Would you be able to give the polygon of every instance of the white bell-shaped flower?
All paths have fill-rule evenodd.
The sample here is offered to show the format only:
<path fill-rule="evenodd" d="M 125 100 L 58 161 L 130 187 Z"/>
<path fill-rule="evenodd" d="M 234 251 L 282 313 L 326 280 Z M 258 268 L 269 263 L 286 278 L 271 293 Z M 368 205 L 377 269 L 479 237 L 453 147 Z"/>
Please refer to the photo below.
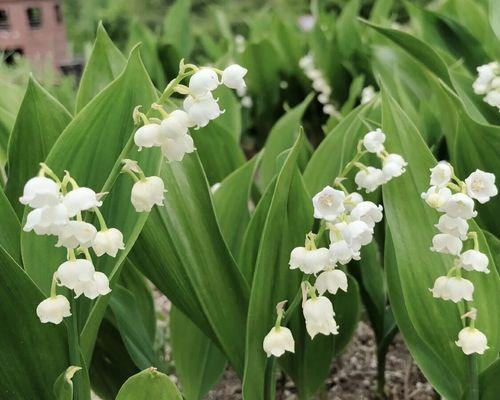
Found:
<path fill-rule="evenodd" d="M 457 193 L 450 196 L 446 202 L 441 206 L 441 210 L 451 217 L 454 218 L 470 219 L 475 217 L 478 213 L 474 209 L 474 201 L 468 196 L 462 193 Z"/>
<path fill-rule="evenodd" d="M 460 256 L 458 265 L 462 268 L 468 271 L 476 271 L 480 272 L 489 273 L 490 271 L 488 268 L 489 260 L 486 254 L 476 250 L 471 249 L 464 252 Z"/>
<path fill-rule="evenodd" d="M 356 173 L 355 178 L 355 182 L 358 186 L 358 189 L 364 189 L 368 193 L 375 191 L 378 187 L 387 182 L 387 179 L 382 170 L 374 167 L 369 166 L 364 169 L 362 169 Z"/>
<path fill-rule="evenodd" d="M 345 209 L 346 212 L 349 213 L 359 204 L 363 202 L 363 198 L 360 194 L 356 192 L 353 192 L 348 195 L 345 198 L 343 202 Z"/>
<path fill-rule="evenodd" d="M 460 331 L 458 335 L 458 340 L 454 343 L 461 348 L 465 355 L 469 355 L 475 353 L 479 354 L 483 354 L 489 347 L 487 344 L 487 338 L 484 333 L 479 330 L 475 328 L 469 327 L 465 327 Z"/>
<path fill-rule="evenodd" d="M 344 239 L 348 244 L 354 251 L 358 251 L 361 247 L 368 244 L 372 241 L 373 237 L 373 229 L 369 225 L 362 221 L 357 220 L 346 224 L 346 227 L 342 231 L 342 235 Z"/>
<path fill-rule="evenodd" d="M 118 251 L 126 248 L 123 241 L 123 235 L 118 229 L 114 228 L 110 228 L 108 229 L 97 232 L 94 239 L 92 243 L 92 247 L 96 255 L 99 257 L 105 254 L 107 254 L 112 257 L 116 257 Z"/>
<path fill-rule="evenodd" d="M 23 196 L 18 199 L 22 204 L 27 205 L 33 208 L 38 208 L 48 206 L 54 206 L 59 203 L 60 195 L 60 187 L 54 180 L 41 176 L 29 179 L 24 186 Z"/>
<path fill-rule="evenodd" d="M 67 209 L 63 204 L 59 204 L 55 206 L 48 206 L 32 210 L 27 216 L 26 223 L 23 229 L 26 233 L 34 230 L 37 235 L 58 235 L 63 227 L 68 223 L 69 219 Z"/>
<path fill-rule="evenodd" d="M 325 335 L 338 334 L 338 327 L 334 317 L 335 315 L 331 301 L 327 297 L 321 296 L 320 296 L 306 300 L 303 305 L 303 312 L 306 325 L 306 329 L 312 340 L 318 333 Z"/>
<path fill-rule="evenodd" d="M 155 146 L 159 146 L 161 142 L 161 129 L 159 124 L 153 123 L 148 124 L 144 125 L 137 129 L 134 135 L 134 141 L 136 145 L 139 149 L 139 152 L 143 148 L 150 148 Z"/>
<path fill-rule="evenodd" d="M 191 96 L 187 96 L 183 102 L 183 106 L 188 115 L 190 120 L 198 127 L 205 127 L 210 121 L 215 119 L 221 115 L 223 111 L 221 110 L 217 101 L 213 96 L 211 92 L 208 92 L 204 95 L 195 97 Z"/>
<path fill-rule="evenodd" d="M 183 136 L 188 133 L 188 128 L 193 125 L 189 118 L 188 114 L 182 110 L 175 110 L 166 118 L 162 120 L 160 127 L 160 137 L 161 135 L 160 143 L 167 138 L 171 139 L 175 139 Z"/>
<path fill-rule="evenodd" d="M 192 75 L 189 81 L 189 89 L 192 94 L 196 96 L 202 96 L 214 90 L 219 86 L 219 82 L 217 73 L 211 68 L 206 67 L 202 68 Z"/>
<path fill-rule="evenodd" d="M 222 74 L 222 83 L 226 86 L 232 89 L 239 90 L 246 87 L 245 80 L 244 82 L 244 77 L 248 71 L 247 69 L 237 64 L 233 64 L 225 68 Z"/>
<path fill-rule="evenodd" d="M 477 78 L 473 84 L 473 89 L 476 94 L 486 94 L 491 88 L 491 82 L 495 77 L 499 68 L 500 68 L 498 62 L 493 62 L 477 67 L 478 74 Z"/>
<path fill-rule="evenodd" d="M 467 189 L 467 194 L 472 198 L 478 200 L 482 204 L 487 203 L 490 199 L 498 194 L 498 190 L 495 184 L 495 175 L 491 173 L 486 172 L 476 169 L 476 171 L 470 174 L 465 180 L 466 185 Z"/>
<path fill-rule="evenodd" d="M 337 190 L 327 185 L 325 188 L 314 196 L 312 200 L 314 209 L 314 217 L 319 219 L 323 219 L 327 221 L 334 221 L 340 213 L 342 213 L 345 209 L 343 202 L 344 202 L 345 198 L 345 194 L 343 191 Z"/>
<path fill-rule="evenodd" d="M 69 249 L 74 249 L 78 247 L 87 248 L 91 247 L 94 239 L 97 233 L 96 228 L 92 224 L 82 221 L 69 221 L 60 231 L 58 235 L 58 242 L 56 243 L 56 247 L 65 247 Z"/>
<path fill-rule="evenodd" d="M 42 323 L 47 323 L 60 324 L 64 317 L 71 316 L 70 308 L 70 304 L 66 297 L 62 295 L 55 295 L 57 296 L 50 297 L 44 300 L 38 305 L 36 309 L 36 313 Z"/>
<path fill-rule="evenodd" d="M 460 300 L 472 301 L 473 299 L 474 286 L 472 282 L 463 278 L 442 276 L 437 278 L 432 289 L 430 289 L 434 298 L 441 298 L 444 300 L 450 300 L 457 304 Z"/>
<path fill-rule="evenodd" d="M 360 102 L 361 104 L 365 104 L 369 102 L 374 98 L 376 94 L 375 90 L 373 86 L 369 85 L 369 86 L 363 88 L 361 94 L 361 98 Z"/>
<path fill-rule="evenodd" d="M 348 283 L 346 274 L 342 270 L 336 269 L 328 269 L 320 274 L 317 278 L 315 282 L 315 286 L 319 294 L 322 295 L 327 291 L 332 294 L 336 294 L 339 288 L 345 292 L 346 292 L 348 287 Z"/>
<path fill-rule="evenodd" d="M 397 154 L 390 154 L 384 158 L 383 162 L 383 166 L 382 170 L 386 178 L 392 178 L 401 176 L 405 172 L 405 168 L 407 165 L 407 163 L 401 155 Z"/>
<path fill-rule="evenodd" d="M 447 185 L 450 181 L 453 175 L 453 168 L 448 162 L 444 161 L 440 161 L 436 166 L 430 169 L 431 172 L 430 177 L 430 185 L 432 186 L 443 187 Z"/>
<path fill-rule="evenodd" d="M 69 289 L 74 290 L 80 287 L 89 281 L 93 279 L 93 275 L 95 271 L 93 264 L 89 260 L 83 259 L 75 259 L 73 260 L 69 260 L 61 264 L 55 274 L 56 278 L 61 286 L 67 287 Z"/>
<path fill-rule="evenodd" d="M 169 161 L 182 161 L 184 155 L 190 153 L 194 152 L 195 148 L 193 138 L 188 134 L 184 134 L 172 139 L 168 138 L 164 139 L 161 146 L 161 150 L 164 157 Z"/>
<path fill-rule="evenodd" d="M 375 131 L 371 131 L 366 134 L 363 139 L 363 144 L 366 150 L 369 152 L 378 154 L 384 150 L 384 143 L 386 138 L 385 134 L 378 127 Z"/>
<path fill-rule="evenodd" d="M 131 193 L 131 202 L 137 212 L 149 212 L 154 205 L 162 206 L 163 204 L 165 188 L 163 181 L 160 177 L 154 176 L 150 176 L 138 181 L 133 185 Z"/>
<path fill-rule="evenodd" d="M 467 237 L 467 233 L 469 228 L 469 225 L 467 221 L 461 218 L 453 218 L 447 215 L 448 214 L 443 214 L 440 218 L 438 223 L 434 226 L 442 233 L 446 233 L 457 237 L 464 241 Z"/>
<path fill-rule="evenodd" d="M 360 260 L 360 255 L 359 251 L 354 249 L 344 240 L 340 240 L 330 244 L 329 251 L 331 263 L 335 264 L 339 263 L 344 265 L 348 263 L 352 260 Z"/>
<path fill-rule="evenodd" d="M 441 211 L 442 206 L 448 201 L 452 194 L 451 190 L 445 187 L 431 186 L 427 191 L 421 194 L 421 198 L 425 200 L 425 201 L 430 207 Z"/>
<path fill-rule="evenodd" d="M 456 236 L 444 233 L 440 233 L 435 235 L 432 239 L 432 243 L 433 245 L 430 249 L 433 251 L 438 252 L 444 254 L 449 254 L 458 256 L 462 250 L 463 244 L 461 240 Z"/>
<path fill-rule="evenodd" d="M 263 343 L 263 348 L 269 358 L 272 355 L 276 357 L 280 357 L 287 351 L 294 353 L 295 345 L 291 330 L 285 327 L 280 326 L 278 327 L 273 327 L 265 337 Z"/>
<path fill-rule="evenodd" d="M 78 297 L 83 294 L 86 297 L 90 299 L 94 299 L 101 295 L 105 295 L 111 292 L 111 290 L 109 287 L 109 281 L 107 277 L 104 273 L 100 272 L 94 272 L 91 279 L 84 281 L 74 289 L 76 297 Z"/>
<path fill-rule="evenodd" d="M 290 269 L 299 269 L 306 274 L 313 274 L 317 273 L 321 271 L 330 264 L 330 257 L 328 249 L 324 248 L 315 249 L 309 250 L 304 247 L 296 247 L 291 251 L 289 263 Z"/>
<path fill-rule="evenodd" d="M 370 228 L 374 228 L 375 224 L 381 221 L 383 217 L 383 209 L 382 205 L 377 205 L 370 201 L 363 201 L 356 205 L 352 210 L 350 216 L 351 220 L 357 220 L 362 221 L 367 224 Z"/>
<path fill-rule="evenodd" d="M 76 216 L 79 212 L 91 209 L 95 207 L 99 207 L 103 204 L 98 199 L 97 195 L 94 190 L 86 187 L 79 187 L 67 193 L 64 197 L 62 202 L 67 209 L 70 217 Z"/>
<path fill-rule="evenodd" d="M 500 90 L 498 87 L 497 89 L 489 91 L 483 99 L 486 103 L 493 107 L 496 107 L 500 109 Z M 498 79 L 497 77 L 495 80 Z"/>

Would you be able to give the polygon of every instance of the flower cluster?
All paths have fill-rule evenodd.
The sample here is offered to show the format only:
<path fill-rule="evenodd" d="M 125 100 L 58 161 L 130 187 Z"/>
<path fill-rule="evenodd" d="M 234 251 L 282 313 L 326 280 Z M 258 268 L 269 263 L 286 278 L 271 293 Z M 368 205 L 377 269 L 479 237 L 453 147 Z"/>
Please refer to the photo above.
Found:
<path fill-rule="evenodd" d="M 34 209 L 28 213 L 23 230 L 27 232 L 33 231 L 38 235 L 52 235 L 57 237 L 56 247 L 66 247 L 69 260 L 61 264 L 53 276 L 53 283 L 50 297 L 41 302 L 37 308 L 37 314 L 43 323 L 50 322 L 58 325 L 64 317 L 71 315 L 69 302 L 66 297 L 56 294 L 56 285 L 63 286 L 74 291 L 76 297 L 83 295 L 91 299 L 110 293 L 108 277 L 103 273 L 95 270 L 89 249 L 92 248 L 96 256 L 100 257 L 105 254 L 115 257 L 120 249 L 124 249 L 123 236 L 117 228 L 108 228 L 99 208 L 102 204 L 101 196 L 88 187 L 80 187 L 67 171 L 62 182 L 48 166 L 42 163 L 39 175 L 28 180 L 24 187 L 23 195 L 20 199 L 21 203 Z M 81 214 L 87 210 L 95 213 L 100 225 L 99 232 L 93 224 L 83 221 Z M 84 254 L 85 258 L 77 258 L 75 253 Z"/>
<path fill-rule="evenodd" d="M 307 331 L 312 340 L 317 334 L 329 335 L 338 333 L 338 328 L 332 303 L 325 293 L 337 294 L 338 290 L 347 291 L 348 283 L 346 274 L 338 266 L 347 264 L 352 260 L 359 260 L 361 247 L 369 244 L 373 239 L 375 225 L 383 219 L 382 206 L 369 201 L 365 201 L 359 192 L 349 192 L 342 182 L 353 168 L 360 169 L 355 176 L 355 182 L 367 192 L 373 191 L 378 186 L 403 173 L 407 164 L 400 155 L 387 153 L 384 147 L 385 135 L 380 129 L 367 133 L 358 145 L 356 154 L 335 180 L 333 185 L 339 189 L 327 186 L 313 197 L 314 217 L 321 220 L 319 232 L 306 234 L 305 246 L 295 248 L 291 251 L 289 263 L 290 269 L 299 269 L 305 276 L 302 283 L 302 308 Z M 268 340 L 263 343 L 268 356 L 272 354 L 278 357 L 287 349 L 282 345 L 290 341 Z M 384 165 L 382 169 L 364 165 L 358 161 L 367 153 L 376 153 Z M 319 247 L 324 232 L 329 231 L 329 247 Z M 267 337 L 276 337 L 275 329 L 280 326 L 278 321 Z M 316 278 L 313 285 L 309 281 L 312 277 Z M 274 344 L 274 348 L 269 347 Z"/>
<path fill-rule="evenodd" d="M 440 232 L 433 237 L 431 250 L 440 253 L 455 257 L 453 266 L 446 275 L 437 278 L 431 291 L 434 297 L 452 301 L 456 303 L 462 301 L 469 302 L 473 301 L 474 286 L 471 281 L 462 277 L 462 271 L 472 271 L 484 273 L 489 273 L 488 265 L 489 261 L 487 255 L 481 252 L 476 231 L 469 232 L 469 225 L 468 221 L 476 216 L 474 199 L 483 204 L 487 202 L 498 193 L 495 183 L 495 178 L 493 174 L 477 170 L 471 174 L 463 182 L 457 178 L 451 165 L 445 161 L 441 161 L 430 170 L 430 188 L 421 196 L 429 206 L 443 213 L 435 226 Z M 482 354 L 488 347 L 485 335 L 473 326 L 477 313 L 475 310 L 464 315 L 471 322 L 459 334 L 459 339 L 456 344 L 461 347 L 465 354 L 477 353 Z M 473 248 L 464 250 L 464 241 L 473 240 Z"/>
<path fill-rule="evenodd" d="M 313 55 L 309 53 L 301 58 L 299 62 L 299 66 L 301 67 L 305 74 L 312 82 L 312 86 L 315 91 L 319 93 L 318 97 L 318 101 L 323 105 L 323 112 L 328 115 L 332 115 L 339 116 L 339 113 L 335 107 L 330 101 L 330 97 L 332 90 L 322 72 L 322 71 L 315 67 Z"/>
<path fill-rule="evenodd" d="M 483 100 L 491 106 L 496 107 L 500 110 L 500 63 L 496 61 L 477 67 L 478 75 L 477 79 L 473 82 L 473 89 L 476 94 L 481 95 L 485 95 Z"/>

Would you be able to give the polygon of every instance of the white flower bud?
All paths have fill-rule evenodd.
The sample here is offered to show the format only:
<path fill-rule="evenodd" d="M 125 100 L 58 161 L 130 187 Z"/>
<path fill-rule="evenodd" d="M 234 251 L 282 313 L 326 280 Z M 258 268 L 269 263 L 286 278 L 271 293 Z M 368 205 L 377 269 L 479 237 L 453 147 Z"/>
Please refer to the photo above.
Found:
<path fill-rule="evenodd" d="M 446 233 L 457 237 L 464 241 L 467 237 L 467 234 L 469 226 L 466 220 L 459 218 L 453 218 L 447 215 L 448 214 L 444 214 L 440 217 L 439 222 L 434 226 L 442 233 Z"/>
<path fill-rule="evenodd" d="M 375 191 L 379 186 L 387 182 L 387 179 L 384 175 L 381 169 L 376 168 L 369 166 L 365 169 L 361 169 L 355 176 L 355 182 L 358 186 L 358 189 L 364 189 L 368 193 Z"/>
<path fill-rule="evenodd" d="M 169 161 L 182 161 L 184 155 L 190 153 L 194 152 L 195 148 L 193 139 L 188 133 L 173 139 L 165 138 L 161 146 L 161 150 L 164 157 Z"/>
<path fill-rule="evenodd" d="M 233 64 L 225 68 L 222 74 L 222 83 L 226 86 L 232 89 L 236 89 L 237 90 L 246 87 L 245 80 L 244 82 L 244 77 L 248 71 L 247 69 L 237 64 Z"/>
<path fill-rule="evenodd" d="M 363 139 L 363 144 L 366 150 L 369 152 L 378 154 L 384 150 L 384 143 L 386 138 L 384 133 L 378 127 L 375 131 L 371 131 L 366 134 Z"/>
<path fill-rule="evenodd" d="M 495 175 L 491 173 L 486 172 L 476 169 L 476 171 L 470 174 L 465 180 L 468 195 L 472 198 L 478 200 L 482 204 L 487 203 L 490 199 L 498 194 L 498 190 L 495 184 Z"/>
<path fill-rule="evenodd" d="M 37 306 L 36 313 L 42 323 L 47 323 L 60 324 L 64 317 L 71 316 L 69 300 L 68 302 L 67 298 L 61 295 L 56 295 L 56 296 L 48 298 L 44 300 Z"/>
<path fill-rule="evenodd" d="M 346 197 L 343 203 L 345 208 L 345 211 L 349 213 L 350 212 L 359 204 L 363 202 L 363 198 L 360 194 L 356 192 L 353 192 L 346 196 Z"/>
<path fill-rule="evenodd" d="M 439 210 L 441 210 L 442 206 L 448 201 L 452 194 L 451 190 L 445 187 L 439 188 L 436 186 L 431 186 L 427 191 L 421 194 L 421 198 L 425 200 L 428 205 L 432 208 Z"/>
<path fill-rule="evenodd" d="M 205 127 L 210 121 L 215 119 L 220 116 L 222 112 L 219 107 L 217 100 L 214 99 L 211 92 L 207 92 L 206 94 L 195 97 L 187 96 L 183 102 L 183 106 L 188 115 L 190 120 L 198 127 Z"/>
<path fill-rule="evenodd" d="M 192 75 L 189 82 L 189 88 L 192 93 L 196 96 L 202 96 L 216 89 L 219 85 L 218 77 L 216 72 L 210 68 L 202 68 Z"/>
<path fill-rule="evenodd" d="M 440 161 L 436 166 L 430 169 L 431 173 L 430 178 L 430 185 L 440 187 L 446 186 L 450 181 L 453 174 L 453 169 L 449 163 L 445 161 Z"/>
<path fill-rule="evenodd" d="M 463 244 L 461 240 L 455 236 L 449 234 L 443 233 L 439 233 L 434 236 L 432 240 L 433 245 L 430 249 L 433 251 L 438 252 L 444 254 L 449 254 L 458 256 L 462 249 Z"/>
<path fill-rule="evenodd" d="M 64 197 L 62 202 L 67 209 L 69 217 L 73 217 L 82 211 L 88 210 L 95 207 L 100 207 L 102 204 L 102 202 L 98 200 L 97 195 L 92 189 L 85 187 L 79 187 L 67 193 Z"/>
<path fill-rule="evenodd" d="M 342 271 L 338 269 L 331 269 L 323 272 L 318 276 L 314 285 L 318 291 L 319 294 L 322 295 L 327 291 L 332 294 L 336 294 L 339 288 L 345 292 L 347 291 L 348 283 L 346 274 Z"/>
<path fill-rule="evenodd" d="M 104 273 L 100 272 L 94 272 L 90 280 L 83 281 L 81 284 L 76 286 L 74 290 L 77 298 L 82 294 L 86 297 L 90 299 L 94 299 L 100 295 L 105 295 L 111 292 L 111 290 L 109 287 L 109 281 L 107 277 Z"/>
<path fill-rule="evenodd" d="M 489 273 L 490 271 L 488 268 L 489 260 L 486 254 L 476 250 L 468 250 L 463 253 L 460 256 L 458 265 L 462 268 L 468 271 L 476 271 L 480 272 Z"/>
<path fill-rule="evenodd" d="M 487 344 L 487 337 L 482 332 L 475 328 L 469 327 L 465 327 L 459 332 L 458 336 L 458 340 L 455 342 L 457 346 L 461 347 L 464 354 L 469 355 L 475 353 L 479 354 L 483 354 L 489 347 Z"/>
<path fill-rule="evenodd" d="M 474 209 L 474 201 L 468 196 L 462 193 L 457 193 L 450 196 L 446 202 L 442 205 L 441 209 L 448 215 L 453 218 L 471 219 L 477 215 L 477 213 Z"/>
<path fill-rule="evenodd" d="M 335 189 L 327 185 L 323 190 L 315 195 L 312 200 L 314 209 L 314 217 L 319 219 L 323 219 L 329 221 L 334 221 L 340 213 L 342 213 L 345 209 L 343 202 L 345 200 L 345 196 L 344 192 Z"/>
<path fill-rule="evenodd" d="M 69 249 L 74 249 L 78 247 L 88 248 L 91 247 L 93 241 L 97 233 L 96 228 L 92 224 L 82 221 L 70 221 L 62 228 L 58 234 L 58 242 L 56 243 L 56 247 L 65 247 Z"/>
<path fill-rule="evenodd" d="M 365 104 L 369 102 L 375 97 L 376 93 L 373 87 L 373 86 L 370 85 L 362 89 L 361 96 L 360 104 Z"/>
<path fill-rule="evenodd" d="M 38 208 L 46 206 L 54 206 L 59 203 L 60 195 L 60 187 L 56 182 L 46 177 L 35 177 L 28 180 L 24 187 L 23 196 L 18 199 L 22 204 L 27 205 L 33 208 Z"/>
<path fill-rule="evenodd" d="M 401 176 L 405 171 L 405 166 L 407 166 L 407 163 L 401 155 L 397 154 L 389 154 L 383 161 L 383 166 L 382 170 L 386 178 L 391 178 Z"/>
<path fill-rule="evenodd" d="M 474 286 L 472 282 L 463 278 L 442 276 L 437 278 L 432 289 L 430 289 L 434 298 L 441 298 L 444 300 L 450 300 L 457 304 L 460 300 L 472 301 L 473 299 Z"/>
<path fill-rule="evenodd" d="M 163 180 L 159 177 L 155 176 L 151 176 L 137 182 L 133 185 L 131 193 L 131 202 L 137 212 L 149 212 L 155 204 L 163 207 L 164 194 L 165 190 Z"/>
<path fill-rule="evenodd" d="M 329 251 L 331 263 L 335 264 L 339 263 L 344 265 L 348 263 L 352 260 L 360 260 L 360 252 L 354 249 L 344 240 L 340 240 L 330 244 Z"/>
<path fill-rule="evenodd" d="M 23 229 L 26 233 L 34 230 L 37 235 L 57 235 L 68 222 L 69 220 L 67 208 L 61 204 L 54 206 L 49 206 L 32 210 L 27 216 L 26 223 Z"/>
<path fill-rule="evenodd" d="M 95 270 L 93 264 L 89 260 L 83 259 L 77 259 L 71 260 L 65 262 L 60 265 L 55 275 L 60 285 L 72 290 L 79 288 L 87 282 L 92 280 Z"/>
<path fill-rule="evenodd" d="M 97 232 L 97 233 L 92 243 L 92 247 L 95 253 L 99 257 L 104 254 L 108 254 L 112 257 L 116 257 L 118 250 L 122 250 L 126 248 L 123 241 L 123 235 L 118 229 L 114 228 L 109 228 L 109 229 Z"/>
<path fill-rule="evenodd" d="M 321 271 L 330 264 L 330 257 L 328 249 L 324 248 L 309 250 L 304 247 L 296 247 L 291 251 L 289 263 L 290 269 L 294 269 L 298 268 L 306 274 L 313 274 L 317 273 Z"/>
<path fill-rule="evenodd" d="M 294 353 L 295 346 L 293 337 L 291 332 L 288 328 L 279 326 L 281 327 L 273 327 L 265 337 L 263 343 L 263 348 L 269 358 L 272 355 L 276 357 L 280 357 L 287 351 Z"/>
<path fill-rule="evenodd" d="M 381 221 L 383 217 L 383 207 L 374 203 L 370 201 L 363 201 L 355 206 L 352 210 L 350 216 L 352 220 L 357 220 L 362 221 L 367 224 L 370 228 L 374 228 L 375 224 Z"/>
<path fill-rule="evenodd" d="M 320 93 L 317 98 L 318 98 L 318 101 L 322 104 L 327 104 L 329 101 L 329 95 L 326 93 Z"/>
<path fill-rule="evenodd" d="M 312 298 L 305 301 L 303 305 L 303 312 L 306 325 L 306 329 L 312 340 L 318 333 L 325 335 L 334 334 L 334 335 L 338 334 L 338 327 L 334 318 L 335 315 L 332 304 L 328 298 L 323 296 L 319 296 L 316 298 Z"/>
<path fill-rule="evenodd" d="M 155 123 L 151 123 L 140 127 L 136 131 L 134 135 L 134 141 L 136 145 L 139 149 L 139 152 L 143 147 L 148 148 L 156 146 L 159 146 L 161 142 L 160 137 L 161 134 L 160 125 Z"/>

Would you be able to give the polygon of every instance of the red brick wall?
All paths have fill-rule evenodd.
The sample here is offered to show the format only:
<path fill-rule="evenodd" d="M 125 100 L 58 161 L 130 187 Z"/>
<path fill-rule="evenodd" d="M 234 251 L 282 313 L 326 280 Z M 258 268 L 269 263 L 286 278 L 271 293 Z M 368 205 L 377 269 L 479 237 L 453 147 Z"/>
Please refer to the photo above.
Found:
<path fill-rule="evenodd" d="M 57 22 L 56 4 L 61 7 L 59 0 L 0 0 L 0 9 L 6 10 L 10 26 L 8 30 L 0 29 L 0 51 L 18 49 L 22 49 L 24 55 L 31 61 L 36 64 L 42 61 L 46 62 L 50 61 L 58 68 L 66 57 L 67 45 L 64 22 Z M 35 28 L 30 26 L 27 13 L 27 9 L 31 7 L 41 9 L 41 25 Z"/>

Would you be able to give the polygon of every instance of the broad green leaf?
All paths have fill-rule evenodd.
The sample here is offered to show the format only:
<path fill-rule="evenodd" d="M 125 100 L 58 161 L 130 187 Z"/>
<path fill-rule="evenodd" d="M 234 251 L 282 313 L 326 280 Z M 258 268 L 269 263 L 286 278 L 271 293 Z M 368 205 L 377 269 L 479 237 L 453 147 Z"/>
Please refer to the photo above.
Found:
<path fill-rule="evenodd" d="M 428 290 L 438 276 L 445 275 L 453 263 L 451 258 L 430 251 L 429 247 L 435 232 L 434 225 L 439 217 L 438 213 L 426 206 L 419 196 L 429 185 L 428 171 L 436 162 L 414 126 L 393 99 L 384 92 L 383 99 L 383 120 L 382 128 L 387 135 L 386 148 L 391 152 L 403 154 L 408 163 L 408 169 L 404 175 L 385 185 L 383 191 L 387 222 L 393 238 L 395 256 L 398 267 L 399 280 L 388 280 L 389 286 L 394 286 L 403 293 L 399 301 L 405 305 L 396 314 L 396 320 L 410 320 L 418 338 L 434 349 L 425 357 L 433 359 L 436 364 L 446 363 L 448 373 L 459 382 L 466 382 L 466 357 L 454 342 L 462 326 L 460 308 L 454 303 L 433 298 Z M 475 326 L 487 335 L 492 350 L 479 358 L 479 367 L 481 371 L 497 358 L 497 354 L 500 347 L 500 319 L 487 312 L 498 307 L 500 300 L 496 294 L 500 289 L 500 279 L 482 232 L 474 222 L 470 220 L 470 230 L 478 232 L 481 249 L 490 257 L 491 273 L 487 275 L 483 274 L 463 272 L 464 276 L 475 284 L 474 305 L 480 312 Z M 459 398 L 448 394 L 463 390 L 463 388 L 451 387 L 449 383 L 434 374 L 434 368 L 428 368 L 428 360 L 420 365 L 429 380 L 444 397 Z M 408 314 L 401 317 L 402 312 Z"/>
<path fill-rule="evenodd" d="M 279 154 L 285 150 L 291 147 L 298 137 L 302 118 L 305 111 L 312 99 L 314 95 L 311 94 L 298 105 L 289 111 L 277 121 L 270 132 L 265 144 L 265 151 L 262 157 L 261 165 L 259 169 L 258 184 L 262 190 L 267 186 L 276 172 L 276 159 Z"/>
<path fill-rule="evenodd" d="M 337 41 L 343 58 L 347 59 L 351 57 L 356 51 L 360 49 L 362 43 L 358 23 L 358 15 L 360 8 L 360 0 L 349 0 L 343 9 L 338 18 L 336 26 L 337 32 Z"/>
<path fill-rule="evenodd" d="M 164 22 L 163 33 L 163 41 L 168 44 L 173 46 L 181 57 L 188 57 L 192 50 L 194 43 L 193 37 L 191 31 L 191 25 L 189 19 L 191 5 L 189 0 L 176 0 L 169 9 Z"/>
<path fill-rule="evenodd" d="M 76 113 L 80 112 L 87 103 L 88 103 L 113 80 L 118 76 L 126 64 L 126 60 L 122 54 L 110 39 L 102 24 L 103 23 L 99 23 L 94 44 L 82 76 L 78 90 L 76 104 Z"/>
<path fill-rule="evenodd" d="M 164 164 L 160 175 L 167 184 L 168 191 L 165 195 L 165 207 L 153 209 L 139 239 L 133 249 L 132 258 L 135 264 L 148 279 L 161 291 L 215 343 L 223 350 L 238 373 L 242 372 L 243 367 L 245 318 L 247 313 L 248 287 L 224 241 L 215 216 L 205 176 L 196 152 L 185 157 L 182 162 L 168 163 Z"/>
<path fill-rule="evenodd" d="M 117 395 L 116 400 L 182 400 L 182 395 L 167 375 L 157 371 L 153 368 L 149 368 L 129 378 L 124 384 Z"/>
<path fill-rule="evenodd" d="M 17 214 L 21 217 L 24 207 L 19 201 L 26 181 L 36 175 L 39 170 L 39 163 L 45 160 L 52 146 L 72 118 L 68 111 L 37 82 L 34 78 L 30 77 L 23 100 L 12 131 L 9 144 L 8 179 L 5 192 Z"/>
<path fill-rule="evenodd" d="M 498 396 L 500 389 L 500 382 L 498 378 L 500 374 L 500 360 L 497 360 L 480 375 L 479 379 L 480 399 L 483 400 L 495 400 Z"/>
<path fill-rule="evenodd" d="M 0 246 L 21 266 L 21 259 L 19 239 L 20 239 L 20 223 L 2 188 L 0 186 L 0 225 L 3 229 L 0 229 Z"/>
<path fill-rule="evenodd" d="M 170 319 L 170 335 L 173 357 L 175 364 L 176 373 L 180 380 L 182 392 L 186 400 L 201 400 L 214 384 L 218 381 L 224 370 L 226 363 L 226 359 L 220 351 L 206 336 L 199 328 L 195 325 L 176 307 L 172 307 L 169 315 Z"/>
<path fill-rule="evenodd" d="M 493 0 L 489 0 L 489 16 L 490 24 L 498 39 L 500 40 L 500 3 L 497 2 L 499 1 Z"/>
<path fill-rule="evenodd" d="M 57 400 L 73 400 L 73 380 L 72 382 L 73 377 L 82 367 L 70 366 L 58 377 L 54 385 L 54 393 Z"/>
<path fill-rule="evenodd" d="M 296 164 L 299 153 L 305 139 L 304 135 L 299 135 L 278 176 L 273 196 L 262 234 L 252 284 L 247 323 L 247 334 L 245 368 L 243 383 L 243 393 L 246 398 L 257 399 L 264 398 L 265 386 L 266 355 L 262 348 L 262 341 L 274 323 L 275 317 L 275 307 L 278 302 L 285 300 L 292 300 L 300 288 L 301 274 L 297 271 L 289 271 L 288 264 L 290 251 L 304 241 L 305 235 L 312 227 L 312 206 Z"/>

